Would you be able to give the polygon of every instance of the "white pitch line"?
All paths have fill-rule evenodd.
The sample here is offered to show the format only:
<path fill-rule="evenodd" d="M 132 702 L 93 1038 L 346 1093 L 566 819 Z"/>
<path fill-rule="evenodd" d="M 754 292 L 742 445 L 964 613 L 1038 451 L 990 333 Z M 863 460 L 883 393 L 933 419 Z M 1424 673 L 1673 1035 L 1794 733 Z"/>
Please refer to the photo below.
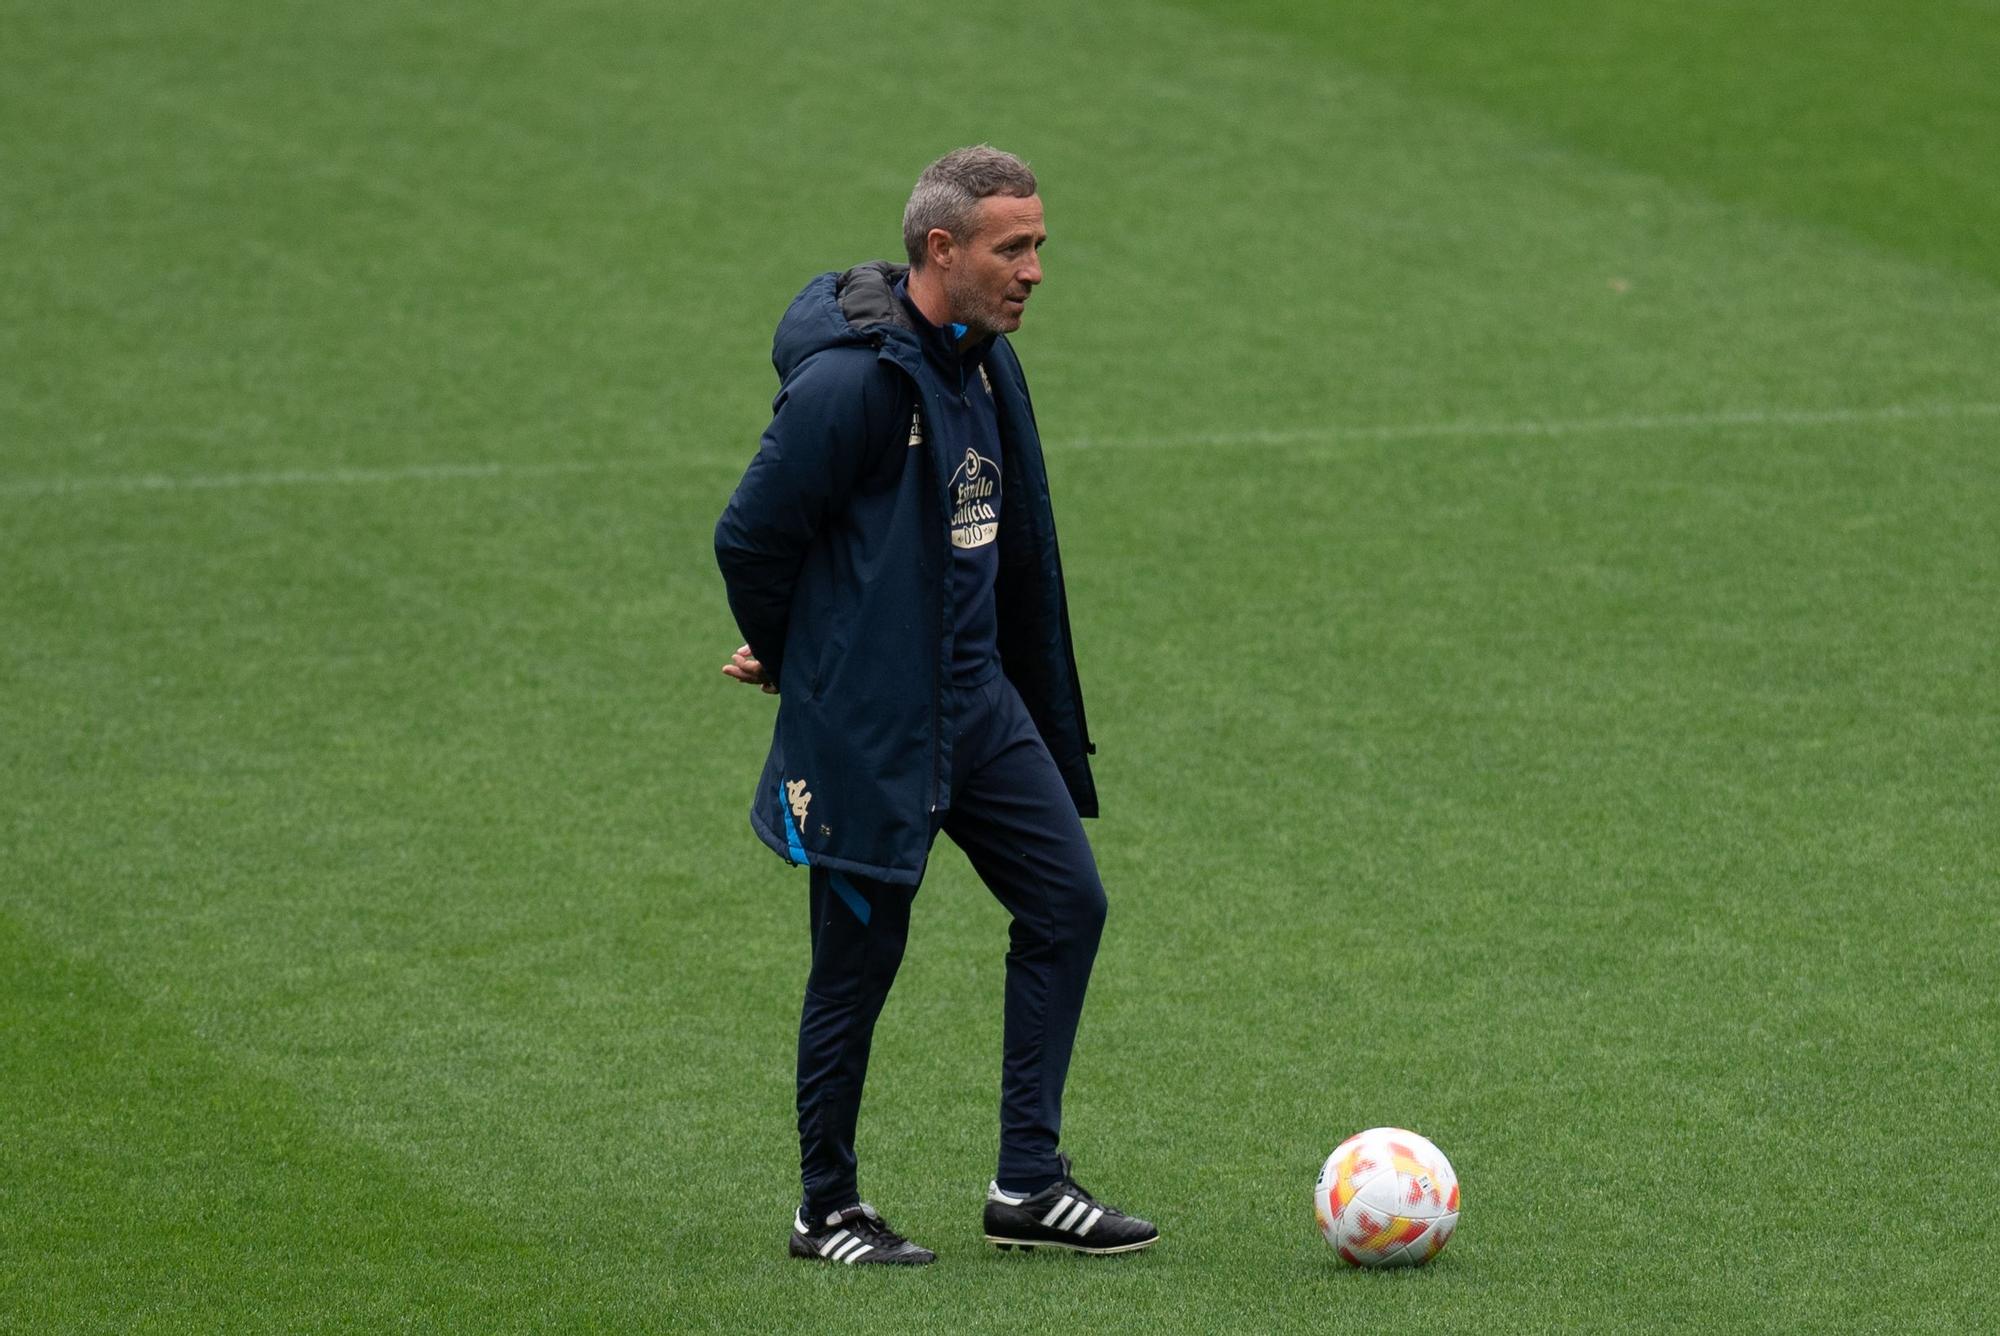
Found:
<path fill-rule="evenodd" d="M 1070 438 L 1058 444 L 1073 449 L 1219 447 L 1489 437 L 1544 437 L 1699 428 L 1758 426 L 1785 428 L 2000 416 L 2000 403 L 1961 403 L 1854 409 L 1806 410 L 1757 409 L 1704 413 L 1617 416 L 1561 420 L 1455 421 L 1344 427 L 1330 424 L 1326 427 L 1109 438 Z"/>
<path fill-rule="evenodd" d="M 664 467 L 662 458 L 598 461 L 443 463 L 400 466 L 254 471 L 199 475 L 164 474 L 76 476 L 0 483 L 0 496 L 52 496 L 86 492 L 165 492 L 275 487 L 384 484 L 400 482 L 550 476 Z"/>
<path fill-rule="evenodd" d="M 1142 449 L 1332 444 L 1347 441 L 1384 441 L 1490 437 L 1524 438 L 1745 426 L 1787 428 L 1925 420 L 2000 417 L 2000 403 L 1977 402 L 1852 409 L 1808 410 L 1751 409 L 1710 413 L 1617 416 L 1564 420 L 1468 421 L 1348 426 L 1110 438 L 1057 438 L 1048 444 L 1056 449 Z M 597 461 L 443 463 L 400 466 L 279 470 L 187 475 L 161 474 L 74 476 L 0 482 L 0 498 L 57 496 L 95 492 L 168 492 L 302 486 L 356 485 L 586 474 L 668 467 L 669 460 L 656 457 Z M 680 461 L 680 467 L 715 465 L 718 461 Z"/>

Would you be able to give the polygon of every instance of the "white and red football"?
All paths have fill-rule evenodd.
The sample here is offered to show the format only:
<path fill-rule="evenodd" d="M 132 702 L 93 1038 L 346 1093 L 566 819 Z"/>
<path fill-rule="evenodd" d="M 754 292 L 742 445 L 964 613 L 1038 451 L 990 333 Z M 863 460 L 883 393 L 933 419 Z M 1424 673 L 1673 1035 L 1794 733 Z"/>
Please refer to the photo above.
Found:
<path fill-rule="evenodd" d="M 1421 1265 L 1437 1255 L 1456 1229 L 1461 1206 L 1460 1190 L 1454 1170 L 1445 1155 L 1427 1138 L 1404 1129 L 1381 1127 L 1361 1132 L 1341 1143 L 1325 1161 L 1314 1192 L 1314 1210 L 1322 1235 L 1344 1261 L 1356 1267 L 1379 1268 Z"/>

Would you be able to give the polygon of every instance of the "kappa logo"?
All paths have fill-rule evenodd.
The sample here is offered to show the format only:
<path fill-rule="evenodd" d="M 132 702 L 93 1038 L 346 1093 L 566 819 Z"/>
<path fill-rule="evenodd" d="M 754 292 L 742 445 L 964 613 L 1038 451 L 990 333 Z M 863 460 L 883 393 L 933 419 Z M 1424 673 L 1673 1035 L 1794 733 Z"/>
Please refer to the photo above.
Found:
<path fill-rule="evenodd" d="M 921 420 L 921 410 L 913 412 L 907 446 L 912 447 L 921 446 L 924 442 Z"/>
<path fill-rule="evenodd" d="M 993 387 L 985 366 L 981 364 L 978 369 L 982 384 L 989 398 L 993 397 Z"/>
<path fill-rule="evenodd" d="M 803 830 L 808 808 L 813 796 L 806 788 L 807 780 L 787 780 L 785 787 L 792 814 Z"/>

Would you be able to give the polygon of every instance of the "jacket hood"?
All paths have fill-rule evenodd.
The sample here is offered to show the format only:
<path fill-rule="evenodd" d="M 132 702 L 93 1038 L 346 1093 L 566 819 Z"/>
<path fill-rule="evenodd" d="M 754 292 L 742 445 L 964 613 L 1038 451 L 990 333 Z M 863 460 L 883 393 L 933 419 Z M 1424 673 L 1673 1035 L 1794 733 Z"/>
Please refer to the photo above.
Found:
<path fill-rule="evenodd" d="M 844 346 L 879 347 L 899 329 L 915 342 L 915 327 L 894 292 L 895 284 L 910 271 L 907 265 L 878 259 L 839 273 L 828 272 L 815 277 L 795 296 L 774 333 L 772 361 L 782 383 L 808 358 L 826 349 Z"/>

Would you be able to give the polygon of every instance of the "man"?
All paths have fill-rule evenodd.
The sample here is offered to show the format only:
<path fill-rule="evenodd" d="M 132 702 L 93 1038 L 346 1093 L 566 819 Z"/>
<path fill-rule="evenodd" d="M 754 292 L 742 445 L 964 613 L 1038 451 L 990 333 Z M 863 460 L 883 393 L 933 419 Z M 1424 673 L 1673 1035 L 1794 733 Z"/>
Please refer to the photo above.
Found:
<path fill-rule="evenodd" d="M 780 856 L 809 868 L 812 951 L 798 1045 L 798 1107 L 803 1193 L 788 1246 L 793 1256 L 843 1263 L 928 1264 L 935 1255 L 900 1236 L 859 1194 L 854 1139 L 872 1032 L 903 954 L 912 903 L 937 832 L 949 834 L 1012 917 L 1006 975 L 999 1166 L 985 1200 L 985 1237 L 999 1247 L 1050 1245 L 1097 1253 L 1134 1251 L 1157 1241 L 1155 1228 L 1096 1200 L 1075 1183 L 1059 1146 L 1062 1089 L 1106 903 L 1080 817 L 1098 811 L 1042 452 L 1022 370 L 1004 335 L 1015 330 L 1042 275 L 1043 212 L 1034 175 L 1014 156 L 981 145 L 949 153 L 922 172 L 903 215 L 908 267 L 880 261 L 814 279 L 793 301 L 775 334 L 773 359 L 781 381 L 772 422 L 716 529 L 717 554 L 744 643 L 722 672 L 780 697 L 774 739 L 752 806 L 752 827 Z"/>

